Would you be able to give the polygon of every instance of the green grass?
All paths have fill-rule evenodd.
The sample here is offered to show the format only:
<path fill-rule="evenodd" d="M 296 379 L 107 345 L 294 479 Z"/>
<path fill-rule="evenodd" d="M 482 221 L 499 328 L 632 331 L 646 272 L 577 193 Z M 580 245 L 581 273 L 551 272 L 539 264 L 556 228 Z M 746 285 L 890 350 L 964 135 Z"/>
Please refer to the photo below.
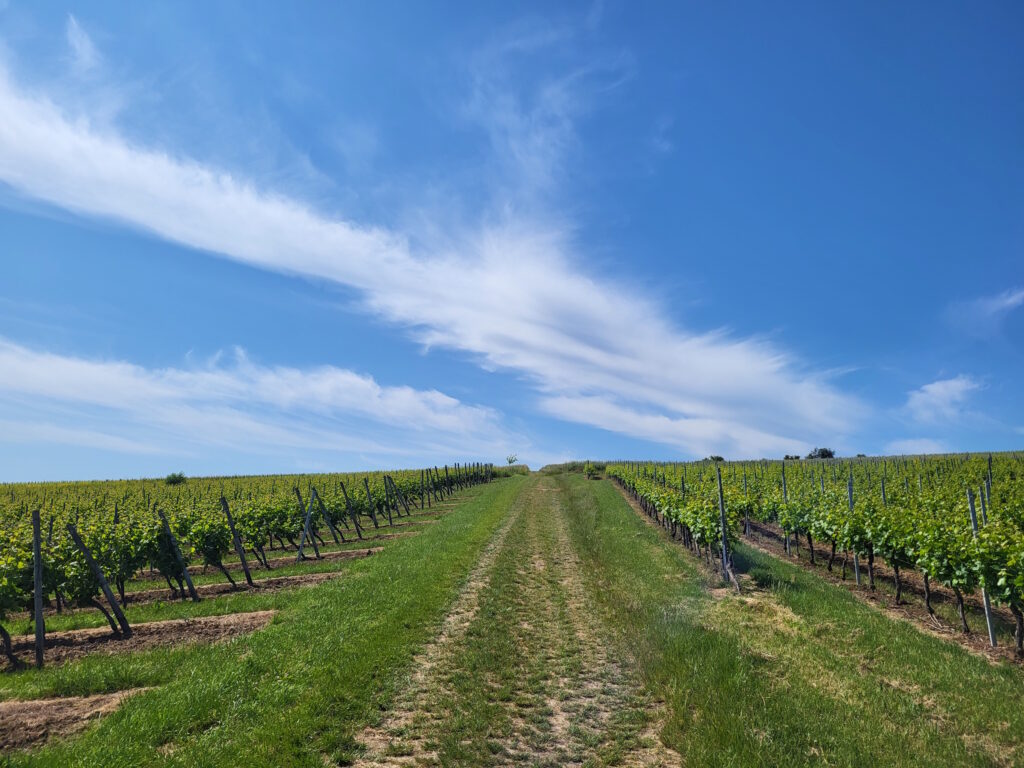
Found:
<path fill-rule="evenodd" d="M 500 763 L 560 765 L 590 756 L 590 765 L 605 764 L 607 757 L 625 753 L 645 723 L 646 701 L 622 681 L 624 676 L 601 655 L 596 658 L 594 648 L 606 643 L 573 613 L 587 610 L 568 585 L 574 576 L 565 560 L 566 546 L 558 534 L 556 498 L 547 482 L 534 478 L 515 504 L 514 523 L 481 590 L 477 614 L 462 637 L 445 650 L 437 671 L 428 682 L 425 707 L 436 715 L 417 736 L 427 742 L 442 765 L 485 766 Z M 568 733 L 556 734 L 550 720 L 555 706 L 573 720 Z"/>
<path fill-rule="evenodd" d="M 434 749 L 442 764 L 485 765 L 527 755 L 552 765 L 584 755 L 590 764 L 616 764 L 628 757 L 647 721 L 650 701 L 660 701 L 660 738 L 690 765 L 978 766 L 1024 764 L 1024 671 L 1011 664 L 990 662 L 861 603 L 850 592 L 798 567 L 741 545 L 734 559 L 753 587 L 739 597 L 719 585 L 691 554 L 633 511 L 610 482 L 556 474 L 519 477 L 471 490 L 438 522 L 416 537 L 393 540 L 380 555 L 344 563 L 344 577 L 316 587 L 267 595 L 231 595 L 199 603 L 138 606 L 131 618 L 274 608 L 280 612 L 268 629 L 221 645 L 157 650 L 125 657 L 91 657 L 60 667 L 0 676 L 0 698 L 84 694 L 155 685 L 77 738 L 9 758 L 12 765 L 149 766 L 315 766 L 345 764 L 361 752 L 356 739 L 366 725 L 380 722 L 407 702 L 413 654 L 430 641 L 488 541 L 510 513 L 518 516 L 480 588 L 477 613 L 429 679 L 425 708 L 410 729 L 420 728 L 427 743 L 393 742 L 394 755 Z M 607 699 L 573 700 L 581 681 L 599 682 Z M 550 715 L 558 706 L 571 717 L 569 729 L 556 738 Z M 587 727 L 602 715 L 602 728 Z"/>
<path fill-rule="evenodd" d="M 961 625 L 955 599 L 943 591 L 934 591 L 932 597 L 932 606 L 936 616 L 947 627 L 958 631 Z M 1008 609 L 994 610 L 994 628 L 999 646 L 1013 648 L 1015 624 Z M 828 578 L 825 568 L 829 553 L 827 545 L 816 543 L 816 566 L 811 566 L 806 540 L 802 538 L 798 549 L 794 548 L 793 556 L 806 568 L 818 568 L 822 578 Z M 895 605 L 896 588 L 889 571 L 883 578 L 876 571 L 875 586 L 875 596 L 881 606 L 890 607 Z M 980 599 L 966 601 L 967 620 L 974 633 L 987 637 L 986 621 Z M 904 589 L 901 598 L 905 605 L 917 608 L 919 613 L 925 609 L 924 596 L 910 589 Z M 847 584 L 852 585 L 854 581 L 852 560 L 847 565 Z M 840 574 L 842 555 L 838 553 L 833 567 L 835 576 Z M 864 584 L 868 584 L 867 565 L 861 561 L 862 579 Z"/>
<path fill-rule="evenodd" d="M 160 686 L 129 700 L 115 713 L 79 737 L 32 752 L 10 756 L 11 765 L 141 766 L 145 765 L 224 766 L 239 765 L 323 766 L 326 762 L 344 764 L 357 749 L 352 736 L 390 700 L 415 651 L 432 636 L 461 583 L 525 481 L 519 477 L 470 490 L 462 495 L 462 502 L 418 537 L 397 540 L 383 554 L 351 563 L 344 578 L 292 593 L 273 623 L 261 632 L 220 645 L 153 651 L 129 657 L 93 657 L 61 667 L 4 676 L 5 696 L 84 694 L 147 685 Z"/>
<path fill-rule="evenodd" d="M 860 603 L 845 590 L 772 557 L 741 547 L 735 555 L 740 570 L 757 569 L 761 581 L 775 587 L 743 596 L 710 596 L 703 572 L 685 550 L 632 511 L 609 481 L 596 483 L 565 474 L 558 479 L 568 500 L 570 528 L 594 597 L 594 606 L 632 652 L 652 692 L 667 702 L 669 713 L 661 738 L 693 765 L 848 765 L 926 766 L 1018 764 L 1024 760 L 1024 709 L 1020 708 L 1023 674 L 1010 664 L 993 664 Z"/>
<path fill-rule="evenodd" d="M 315 588 L 307 586 L 302 588 L 292 588 L 263 593 L 241 590 L 237 592 L 203 599 L 197 603 L 190 601 L 157 601 L 128 606 L 124 612 L 130 624 L 217 615 L 232 613 L 286 608 L 295 601 L 297 590 Z M 46 617 L 47 632 L 109 626 L 105 618 L 97 611 L 90 608 Z M 27 619 L 12 625 L 12 632 L 28 635 L 32 633 L 32 622 Z M 8 681 L 18 676 L 0 675 L 0 693 L 4 690 Z"/>
<path fill-rule="evenodd" d="M 243 588 L 240 592 L 203 598 L 200 603 L 169 599 L 133 605 L 130 601 L 124 612 L 130 623 L 156 621 L 256 610 L 278 609 L 294 599 L 290 594 L 293 590 L 284 589 L 266 594 L 246 593 Z M 308 574 L 342 572 L 359 559 L 326 559 L 319 561 L 312 559 L 299 563 L 292 562 L 274 566 L 268 571 L 257 565 L 254 557 L 249 556 L 248 561 L 254 581 L 258 584 L 260 580 Z M 60 614 L 46 615 L 47 632 L 107 626 L 106 618 L 94 608 L 68 610 Z M 320 548 L 321 553 L 386 548 L 413 535 L 390 539 L 373 539 L 336 544 L 328 538 L 329 545 Z M 143 590 L 166 589 L 166 582 L 160 578 L 134 580 L 126 584 L 126 595 Z M 7 628 L 14 635 L 32 635 L 34 624 L 28 613 L 9 620 Z M 197 587 L 210 584 L 228 584 L 221 571 L 211 568 L 205 573 L 192 574 L 193 582 Z M 404 532 L 421 533 L 430 527 L 421 525 L 386 530 L 382 526 L 381 533 Z M 267 551 L 269 560 L 286 557 L 294 561 L 295 550 L 279 550 Z M 245 587 L 244 573 L 232 570 L 232 576 L 241 587 Z M 307 546 L 306 551 L 313 558 L 312 548 Z M 233 560 L 225 559 L 225 563 L 238 562 L 236 556 Z M 0 681 L 0 692 L 4 688 Z"/>
<path fill-rule="evenodd" d="M 385 754 L 415 757 L 416 763 L 454 766 L 523 765 L 556 766 L 574 762 L 593 766 L 616 764 L 638 744 L 650 704 L 623 657 L 611 654 L 602 626 L 592 618 L 568 540 L 557 490 L 550 479 L 534 477 L 513 505 L 510 531 L 476 580 L 477 594 L 460 608 L 459 616 L 471 616 L 460 629 L 451 628 L 432 648 L 424 666 L 430 671 L 412 680 L 383 724 L 391 740 Z"/>

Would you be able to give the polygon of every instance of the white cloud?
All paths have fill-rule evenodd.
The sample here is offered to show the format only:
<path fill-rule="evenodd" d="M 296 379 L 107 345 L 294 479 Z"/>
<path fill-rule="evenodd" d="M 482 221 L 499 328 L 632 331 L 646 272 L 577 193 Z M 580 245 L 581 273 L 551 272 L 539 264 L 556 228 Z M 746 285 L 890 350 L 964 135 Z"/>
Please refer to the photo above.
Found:
<path fill-rule="evenodd" d="M 948 306 L 945 313 L 947 322 L 956 329 L 974 336 L 983 337 L 997 334 L 1004 320 L 1010 313 L 1024 305 L 1024 288 L 1015 287 L 995 295 L 954 302 Z"/>
<path fill-rule="evenodd" d="M 80 75 L 85 74 L 95 69 L 100 59 L 98 51 L 90 38 L 73 15 L 69 14 L 66 23 L 66 36 L 72 59 L 72 67 L 75 73 Z"/>
<path fill-rule="evenodd" d="M 889 455 L 912 455 L 946 453 L 948 452 L 946 445 L 940 441 L 928 438 L 913 438 L 898 440 L 888 443 L 885 447 L 885 453 Z"/>
<path fill-rule="evenodd" d="M 68 427 L 45 422 L 10 420 L 0 420 L 0 442 L 19 444 L 28 444 L 35 443 L 69 445 L 132 454 L 152 454 L 161 452 L 160 447 L 143 441 L 133 440 L 99 431 Z"/>
<path fill-rule="evenodd" d="M 427 231 L 391 231 L 323 215 L 299 200 L 274 193 L 200 163 L 133 144 L 114 132 L 68 116 L 45 96 L 25 92 L 0 72 L 0 180 L 25 195 L 83 215 L 119 221 L 168 240 L 260 268 L 338 283 L 358 290 L 370 312 L 403 326 L 424 343 L 464 351 L 486 367 L 519 372 L 538 389 L 544 409 L 568 419 L 702 453 L 756 456 L 833 441 L 864 416 L 864 406 L 766 340 L 734 338 L 724 333 L 694 333 L 674 325 L 658 303 L 627 285 L 596 277 L 577 265 L 569 225 L 514 214 L 449 233 L 444 240 Z M 559 159 L 573 139 L 571 119 L 575 113 L 572 76 L 548 83 L 529 113 L 515 100 L 490 111 L 496 146 L 510 151 L 528 188 L 548 188 Z M 247 392 L 300 386 L 287 375 L 267 374 L 273 380 L 262 388 L 258 376 L 246 378 Z M 494 91 L 478 83 L 479 106 L 494 105 Z M 167 386 L 170 373 L 146 379 L 154 387 Z M 230 386 L 211 373 L 202 386 Z M 430 418 L 443 418 L 445 407 L 428 408 Z M 329 391 L 337 373 L 319 385 Z"/>
<path fill-rule="evenodd" d="M 201 367 L 151 369 L 121 361 L 98 361 L 37 351 L 0 338 L 0 414 L 11 413 L 11 419 L 0 418 L 1 440 L 82 445 L 114 451 L 178 453 L 209 446 L 226 446 L 240 451 L 282 453 L 294 448 L 388 456 L 441 454 L 456 457 L 498 455 L 522 442 L 502 429 L 498 415 L 490 408 L 468 405 L 437 391 L 382 386 L 367 376 L 329 366 L 304 369 L 256 365 L 239 349 L 228 366 L 214 362 Z"/>
<path fill-rule="evenodd" d="M 960 417 L 967 401 L 972 393 L 981 388 L 981 383 L 969 376 L 961 374 L 951 379 L 935 381 L 909 393 L 906 405 L 906 410 L 914 420 L 923 423 L 946 423 L 954 421 Z"/>
<path fill-rule="evenodd" d="M 558 191 L 569 172 L 569 162 L 580 150 L 581 144 L 575 123 L 594 109 L 600 99 L 631 78 L 635 70 L 632 58 L 626 51 L 596 54 L 556 75 L 546 70 L 537 73 L 536 62 L 549 49 L 571 58 L 577 44 L 576 29 L 529 21 L 497 36 L 477 50 L 469 63 L 472 88 L 463 112 L 470 121 L 485 132 L 490 142 L 501 183 L 497 185 L 499 204 L 525 209 L 547 208 L 551 193 Z"/>
<path fill-rule="evenodd" d="M 790 453 L 800 453 L 807 450 L 807 444 L 801 441 L 780 437 L 728 419 L 672 417 L 659 413 L 641 412 L 600 397 L 548 397 L 541 403 L 548 413 L 572 421 L 601 427 L 607 430 L 672 446 L 691 454 L 704 455 L 715 453 L 728 456 L 767 456 Z"/>
<path fill-rule="evenodd" d="M 1024 305 L 1024 289 L 1018 288 L 1007 290 L 994 296 L 985 297 L 974 300 L 971 304 L 980 314 L 991 317 L 1003 314 Z"/>

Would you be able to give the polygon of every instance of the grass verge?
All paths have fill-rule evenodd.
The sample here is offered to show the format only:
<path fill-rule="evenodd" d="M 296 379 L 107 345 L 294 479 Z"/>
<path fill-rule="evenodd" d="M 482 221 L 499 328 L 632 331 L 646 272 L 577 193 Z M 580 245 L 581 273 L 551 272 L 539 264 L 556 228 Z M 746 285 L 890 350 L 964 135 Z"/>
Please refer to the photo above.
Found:
<path fill-rule="evenodd" d="M 874 763 L 892 766 L 1011 765 L 1024 763 L 1024 714 L 1019 705 L 1023 674 L 1011 665 L 991 663 L 858 602 L 851 594 L 795 567 L 743 546 L 735 553 L 740 570 L 756 569 L 769 588 L 735 597 L 729 590 L 709 590 L 702 571 L 683 549 L 634 513 L 610 482 L 593 482 L 569 474 L 557 478 L 566 499 L 571 535 L 594 599 L 594 608 L 632 653 L 652 693 L 666 702 L 667 716 L 660 737 L 690 764 L 714 766 L 751 765 L 862 765 Z"/>

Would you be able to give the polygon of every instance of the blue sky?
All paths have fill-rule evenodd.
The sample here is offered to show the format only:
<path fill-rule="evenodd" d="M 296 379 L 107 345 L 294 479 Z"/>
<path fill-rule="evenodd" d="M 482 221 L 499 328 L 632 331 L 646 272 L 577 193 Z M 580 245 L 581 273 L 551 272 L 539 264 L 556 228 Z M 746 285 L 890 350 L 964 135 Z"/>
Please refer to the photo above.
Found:
<path fill-rule="evenodd" d="M 616 3 L 395 3 L 307 4 L 0 4 L 0 480 L 337 470 L 474 460 L 501 462 L 509 452 L 534 465 L 580 457 L 776 457 L 826 444 L 845 454 L 1019 449 L 1024 433 L 1024 8 L 1018 3 L 784 4 Z"/>

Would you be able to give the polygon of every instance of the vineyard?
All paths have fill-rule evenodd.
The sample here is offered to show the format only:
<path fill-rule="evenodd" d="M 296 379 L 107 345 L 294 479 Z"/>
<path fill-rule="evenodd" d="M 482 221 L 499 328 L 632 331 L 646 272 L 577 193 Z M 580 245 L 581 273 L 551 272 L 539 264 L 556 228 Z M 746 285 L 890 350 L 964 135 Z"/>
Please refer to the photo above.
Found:
<path fill-rule="evenodd" d="M 173 475 L 164 480 L 6 485 L 0 491 L 0 638 L 4 655 L 14 669 L 24 665 L 4 624 L 12 618 L 34 616 L 36 666 L 42 666 L 47 652 L 44 616 L 82 608 L 102 614 L 116 638 L 131 638 L 133 630 L 122 609 L 154 596 L 199 602 L 202 593 L 221 594 L 226 590 L 215 584 L 197 586 L 193 577 L 213 569 L 229 591 L 266 585 L 288 565 L 332 560 L 377 551 L 364 545 L 387 536 L 381 529 L 405 528 L 460 490 L 492 480 L 496 473 L 491 465 L 459 465 L 367 474 L 187 479 Z M 154 580 L 166 582 L 166 594 L 153 588 Z M 272 580 L 279 583 L 302 577 L 288 576 Z"/>
<path fill-rule="evenodd" d="M 535 471 L 478 464 L 366 473 L 3 485 L 0 489 L 5 670 L 0 676 L 0 766 L 107 765 L 496 765 L 864 765 L 1024 765 L 1023 666 L 1013 652 L 1020 640 L 1022 531 L 1020 454 L 986 456 L 742 462 L 576 462 Z M 920 621 L 926 605 L 935 609 L 934 622 Z"/>
<path fill-rule="evenodd" d="M 752 522 L 776 525 L 781 530 L 787 555 L 805 543 L 812 563 L 825 558 L 829 572 L 839 556 L 844 577 L 851 566 L 856 583 L 874 591 L 876 559 L 885 560 L 894 575 L 896 604 L 900 603 L 907 572 L 920 573 L 928 612 L 932 614 L 932 590 L 939 584 L 954 594 L 963 632 L 969 632 L 964 597 L 979 593 L 984 604 L 990 642 L 996 645 L 990 603 L 1004 606 L 1013 615 L 1016 656 L 1024 656 L 1024 456 L 1017 454 L 948 457 L 680 464 L 614 463 L 607 470 L 675 537 L 710 560 L 721 553 L 723 569 L 730 576 L 729 554 L 740 536 L 751 532 Z"/>

